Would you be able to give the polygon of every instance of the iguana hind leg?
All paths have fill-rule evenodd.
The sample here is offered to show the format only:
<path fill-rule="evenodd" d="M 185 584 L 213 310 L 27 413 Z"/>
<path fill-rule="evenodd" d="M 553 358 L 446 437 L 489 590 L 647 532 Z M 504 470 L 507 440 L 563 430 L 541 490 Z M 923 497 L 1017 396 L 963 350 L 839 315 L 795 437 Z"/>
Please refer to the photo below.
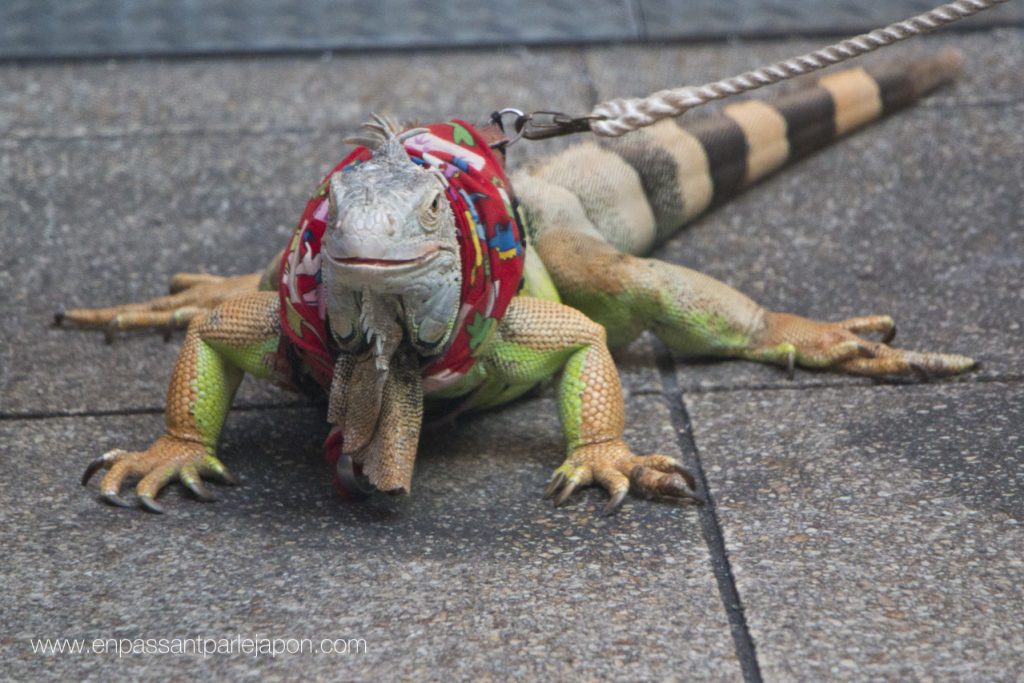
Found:
<path fill-rule="evenodd" d="M 956 374 L 973 368 L 976 362 L 962 355 L 908 351 L 888 346 L 896 327 L 890 316 L 869 316 L 836 322 L 820 322 L 794 315 L 766 311 L 745 295 L 712 278 L 696 271 L 657 260 L 624 254 L 600 238 L 577 231 L 550 229 L 541 234 L 536 245 L 564 302 L 580 310 L 607 328 L 611 342 L 626 343 L 648 328 L 673 349 L 685 355 L 729 357 L 863 375 L 918 374 L 940 376 Z M 883 334 L 883 341 L 870 341 L 859 336 L 862 332 Z"/>
<path fill-rule="evenodd" d="M 141 504 L 153 512 L 163 511 L 155 499 L 166 484 L 177 478 L 200 499 L 210 498 L 201 482 L 204 476 L 230 483 L 233 479 L 215 455 L 217 441 L 236 389 L 245 372 L 264 378 L 278 377 L 277 354 L 280 336 L 279 305 L 277 292 L 251 292 L 230 300 L 194 319 L 190 324 L 168 389 L 165 433 L 145 450 L 134 452 L 118 449 L 109 452 L 90 463 L 83 476 L 83 485 L 100 469 L 108 470 L 100 485 L 101 496 L 112 504 L 125 506 L 119 492 L 126 478 L 140 478 L 136 490 Z"/>
<path fill-rule="evenodd" d="M 173 293 L 146 301 L 101 308 L 77 308 L 58 313 L 55 317 L 57 324 L 69 324 L 76 327 L 104 329 L 110 334 L 120 331 L 143 329 L 169 330 L 184 328 L 195 318 L 228 300 L 256 290 L 261 277 L 259 273 L 230 277 L 205 276 L 200 274 L 183 273 L 173 276 L 171 288 Z"/>
<path fill-rule="evenodd" d="M 623 438 L 625 413 L 621 386 L 616 368 L 605 343 L 604 329 L 578 311 L 558 303 L 531 297 L 516 297 L 499 325 L 497 336 L 483 358 L 489 376 L 513 386 L 534 384 L 563 368 L 559 389 L 559 414 L 567 444 L 567 457 L 552 477 L 546 493 L 560 506 L 577 489 L 597 482 L 612 495 L 605 508 L 605 514 L 616 511 L 630 490 L 645 496 L 699 499 L 695 491 L 693 478 L 677 460 L 663 455 L 635 456 Z"/>

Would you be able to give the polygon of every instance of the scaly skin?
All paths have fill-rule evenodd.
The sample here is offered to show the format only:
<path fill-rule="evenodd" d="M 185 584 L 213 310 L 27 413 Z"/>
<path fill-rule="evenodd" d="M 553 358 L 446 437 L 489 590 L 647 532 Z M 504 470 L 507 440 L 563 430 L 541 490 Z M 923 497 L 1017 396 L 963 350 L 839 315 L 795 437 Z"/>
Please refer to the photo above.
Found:
<path fill-rule="evenodd" d="M 834 369 L 846 373 L 872 376 L 913 372 L 931 376 L 945 376 L 966 371 L 975 365 L 973 359 L 956 354 L 924 353 L 896 349 L 884 343 L 862 339 L 856 333 L 880 333 L 886 341 L 891 340 L 896 325 L 890 316 L 871 316 L 827 324 L 788 314 L 768 312 L 743 294 L 714 279 L 684 267 L 620 253 L 604 241 L 577 232 L 553 230 L 541 235 L 537 246 L 550 268 L 563 301 L 603 324 L 613 337 L 613 345 L 626 343 L 645 330 L 651 330 L 670 347 L 683 355 L 727 357 L 818 369 Z"/>
<path fill-rule="evenodd" d="M 611 494 L 606 511 L 615 511 L 629 490 L 645 495 L 696 499 L 692 477 L 671 457 L 634 455 L 622 439 L 624 414 L 621 387 L 607 346 L 626 344 L 647 329 L 682 354 L 734 358 L 873 376 L 892 374 L 949 375 L 969 370 L 975 362 L 966 356 L 899 350 L 888 345 L 896 331 L 892 317 L 878 314 L 828 323 L 767 310 L 727 285 L 693 270 L 643 257 L 653 246 L 708 208 L 794 159 L 905 104 L 952 77 L 959 68 L 959 56 L 945 53 L 901 68 L 880 70 L 851 69 L 824 76 L 817 85 L 774 102 L 742 102 L 725 107 L 724 114 L 681 127 L 669 120 L 602 146 L 587 142 L 512 176 L 530 232 L 523 295 L 514 299 L 489 346 L 462 381 L 424 399 L 462 402 L 459 410 L 488 408 L 515 398 L 562 370 L 557 401 L 567 447 L 566 461 L 556 470 L 547 490 L 561 504 L 578 488 L 596 482 Z M 275 287 L 278 256 L 263 273 L 223 280 L 202 276 L 176 275 L 172 297 L 116 308 L 68 311 L 64 319 L 79 325 L 120 329 L 175 326 L 192 319 L 168 394 L 167 433 L 144 452 L 112 451 L 91 464 L 84 479 L 100 468 L 110 468 L 101 485 L 103 497 L 116 504 L 125 477 L 142 477 L 136 489 L 144 506 L 155 511 L 158 489 L 176 477 L 203 499 L 201 477 L 230 478 L 214 454 L 217 438 L 242 371 L 277 380 L 287 379 L 271 360 L 280 340 L 276 293 L 255 293 L 256 286 Z M 353 458 L 378 473 L 376 483 L 385 490 L 408 491 L 420 416 L 414 360 L 397 355 L 396 381 L 373 387 L 375 372 L 364 360 L 341 357 L 331 391 L 332 421 L 354 435 Z M 373 430 L 379 417 L 396 436 L 391 442 Z M 380 388 L 380 400 L 357 402 Z M 424 210 L 415 193 L 405 202 Z M 880 334 L 881 342 L 863 339 L 862 334 Z M 405 224 L 415 233 L 416 223 L 411 216 Z"/>
<path fill-rule="evenodd" d="M 191 322 L 171 378 L 167 400 L 165 433 L 146 450 L 135 453 L 119 449 L 108 452 L 90 464 L 83 477 L 83 484 L 99 469 L 109 469 L 100 485 L 102 498 L 116 505 L 126 505 L 119 495 L 125 477 L 141 477 L 136 489 L 140 502 L 151 511 L 162 512 L 155 499 L 161 488 L 177 478 L 202 500 L 211 498 L 201 483 L 201 477 L 211 477 L 230 484 L 234 479 L 216 456 L 216 445 L 235 392 L 245 372 L 259 378 L 283 380 L 274 363 L 280 335 L 277 294 L 273 292 L 251 292 L 230 300 Z"/>
<path fill-rule="evenodd" d="M 546 493 L 556 497 L 555 504 L 562 504 L 577 488 L 597 482 L 612 496 L 604 509 L 606 514 L 615 512 L 631 489 L 643 495 L 699 499 L 692 491 L 695 482 L 678 461 L 663 455 L 636 456 L 623 441 L 625 411 L 618 374 L 605 342 L 604 328 L 577 311 L 561 304 L 536 298 L 519 297 L 514 300 L 499 328 L 498 338 L 483 359 L 488 375 L 498 382 L 519 386 L 532 386 L 563 369 L 558 392 L 559 414 L 566 440 L 567 454 L 565 462 L 555 471 Z"/>

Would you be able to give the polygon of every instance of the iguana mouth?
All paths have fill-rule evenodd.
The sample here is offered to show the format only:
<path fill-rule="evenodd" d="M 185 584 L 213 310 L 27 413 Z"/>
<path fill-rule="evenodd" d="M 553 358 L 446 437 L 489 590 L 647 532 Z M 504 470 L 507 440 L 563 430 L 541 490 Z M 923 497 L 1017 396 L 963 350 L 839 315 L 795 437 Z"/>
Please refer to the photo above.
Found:
<path fill-rule="evenodd" d="M 383 269 L 398 269 L 422 266 L 446 250 L 438 246 L 431 245 L 420 254 L 410 258 L 388 258 L 364 256 L 354 256 L 338 257 L 330 254 L 328 249 L 324 252 L 328 260 L 335 265 L 348 268 Z"/>
<path fill-rule="evenodd" d="M 393 259 L 393 260 L 353 257 L 354 258 L 332 259 L 334 262 L 349 265 L 363 265 L 387 267 L 413 264 L 422 261 L 425 257 L 410 259 Z"/>

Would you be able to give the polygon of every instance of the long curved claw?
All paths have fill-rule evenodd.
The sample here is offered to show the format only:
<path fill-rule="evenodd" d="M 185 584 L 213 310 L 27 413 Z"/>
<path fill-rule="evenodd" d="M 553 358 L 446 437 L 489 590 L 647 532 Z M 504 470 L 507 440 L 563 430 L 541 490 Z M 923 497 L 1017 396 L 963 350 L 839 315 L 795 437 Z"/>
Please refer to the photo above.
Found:
<path fill-rule="evenodd" d="M 566 474 L 560 470 L 557 470 L 552 476 L 544 492 L 544 498 L 551 498 L 566 481 Z"/>
<path fill-rule="evenodd" d="M 895 322 L 890 329 L 885 333 L 881 339 L 881 343 L 887 345 L 896 337 L 897 329 Z"/>
<path fill-rule="evenodd" d="M 695 478 L 686 468 L 679 464 L 675 470 L 675 472 L 683 478 L 689 488 L 695 491 L 697 488 Z"/>
<path fill-rule="evenodd" d="M 240 481 L 227 469 L 219 459 L 211 455 L 206 458 L 198 469 L 201 476 L 214 479 L 219 483 L 230 486 L 236 486 L 240 485 Z"/>
<path fill-rule="evenodd" d="M 216 497 L 203 485 L 198 473 L 194 467 L 184 467 L 179 474 L 179 479 L 188 490 L 201 502 L 212 502 L 216 501 Z"/>
<path fill-rule="evenodd" d="M 87 466 L 81 478 L 81 485 L 86 486 L 96 472 L 111 466 L 121 457 L 128 452 L 121 449 L 115 449 L 105 453 L 91 461 Z"/>
<path fill-rule="evenodd" d="M 114 491 L 103 491 L 100 496 L 103 501 L 111 505 L 118 507 L 127 508 L 132 507 L 132 504 L 123 499 Z"/>
<path fill-rule="evenodd" d="M 81 485 L 86 486 L 96 472 L 103 468 L 105 463 L 101 455 L 90 462 L 87 466 L 81 477 Z"/>
<path fill-rule="evenodd" d="M 83 485 L 100 469 L 110 468 L 100 484 L 101 498 L 110 504 L 122 507 L 131 505 L 119 496 L 123 482 L 128 478 L 140 478 L 135 487 L 139 502 L 148 512 L 163 513 L 165 508 L 156 501 L 161 489 L 177 478 L 198 500 L 206 502 L 217 499 L 203 483 L 203 476 L 208 475 L 233 484 L 238 483 L 214 455 L 208 453 L 202 444 L 165 434 L 144 451 L 130 452 L 120 449 L 110 451 L 89 463 L 82 478 Z"/>
<path fill-rule="evenodd" d="M 621 507 L 629 490 L 628 487 L 621 488 L 612 495 L 602 510 L 602 516 L 610 516 L 615 514 Z"/>
<path fill-rule="evenodd" d="M 150 512 L 158 514 L 162 514 L 166 511 L 161 505 L 157 503 L 153 497 L 147 494 L 140 494 L 138 497 L 143 508 Z"/>
<path fill-rule="evenodd" d="M 676 499 L 689 499 L 701 505 L 705 502 L 680 474 L 660 472 L 643 465 L 636 465 L 630 473 L 630 481 L 639 493 L 648 497 L 654 497 Z"/>
<path fill-rule="evenodd" d="M 561 507 L 575 491 L 583 485 L 583 480 L 570 477 L 565 484 L 554 500 L 554 507 Z"/>
<path fill-rule="evenodd" d="M 700 505 L 706 504 L 706 499 L 701 495 L 680 476 L 673 476 L 664 483 L 659 493 L 667 497 L 674 498 L 683 498 L 691 500 Z"/>

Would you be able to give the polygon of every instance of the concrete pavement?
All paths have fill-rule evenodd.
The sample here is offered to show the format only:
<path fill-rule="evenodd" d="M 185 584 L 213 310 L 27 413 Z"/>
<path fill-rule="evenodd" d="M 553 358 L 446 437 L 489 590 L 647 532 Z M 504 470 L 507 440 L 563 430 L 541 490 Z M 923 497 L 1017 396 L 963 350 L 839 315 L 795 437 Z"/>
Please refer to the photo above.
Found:
<path fill-rule="evenodd" d="M 179 269 L 241 274 L 258 268 L 286 239 L 312 184 L 341 156 L 343 139 L 372 109 L 409 117 L 479 116 L 503 105 L 585 112 L 595 100 L 723 75 L 806 50 L 815 41 L 787 40 L 716 45 L 537 48 L 477 52 L 0 65 L 0 234 L 4 238 L 0 342 L 0 548 L 0 649 L 5 664 L 0 679 L 162 677 L 291 680 L 437 679 L 1014 680 L 1024 668 L 1022 533 L 1024 466 L 1021 411 L 1024 221 L 1019 189 L 1024 182 L 1024 30 L 934 36 L 891 50 L 904 53 L 957 44 L 968 56 L 968 72 L 961 84 L 787 170 L 699 221 L 660 249 L 660 256 L 722 277 L 771 307 L 831 318 L 884 311 L 896 315 L 903 345 L 973 354 L 985 365 L 969 377 L 935 383 L 875 382 L 800 371 L 792 382 L 779 369 L 740 363 L 682 363 L 645 338 L 619 354 L 630 413 L 629 438 L 639 451 L 678 454 L 706 480 L 714 504 L 702 510 L 631 500 L 614 519 L 596 518 L 604 494 L 590 489 L 557 511 L 539 496 L 562 451 L 553 401 L 547 394 L 425 437 L 412 497 L 345 505 L 334 495 L 321 454 L 323 408 L 247 381 L 228 425 L 221 454 L 245 486 L 218 490 L 222 502 L 202 506 L 170 487 L 164 517 L 105 507 L 76 482 L 87 460 L 114 446 L 141 447 L 155 436 L 176 344 L 137 334 L 106 347 L 100 335 L 49 328 L 54 309 L 156 296 Z M 365 638 L 366 654 L 265 657 L 32 653 L 31 638 L 230 638 Z M 514 148 L 514 164 L 559 147 L 524 143 Z"/>

